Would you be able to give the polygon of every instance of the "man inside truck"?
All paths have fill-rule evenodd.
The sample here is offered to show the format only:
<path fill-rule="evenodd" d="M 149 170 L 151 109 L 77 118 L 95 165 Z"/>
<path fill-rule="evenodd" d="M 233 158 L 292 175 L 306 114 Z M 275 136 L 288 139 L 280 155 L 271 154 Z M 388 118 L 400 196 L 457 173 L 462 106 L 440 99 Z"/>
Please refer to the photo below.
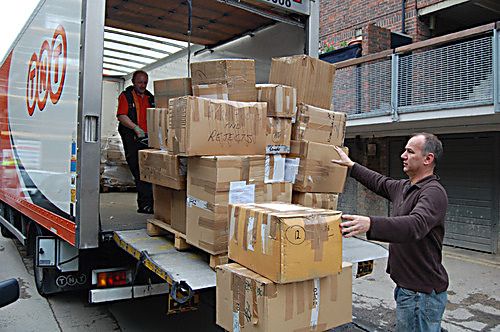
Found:
<path fill-rule="evenodd" d="M 148 76 L 146 72 L 138 70 L 134 72 L 132 76 L 132 86 L 127 87 L 120 95 L 118 101 L 117 116 L 119 123 L 118 131 L 122 139 L 127 162 L 135 180 L 137 192 L 137 200 L 138 208 L 137 212 L 149 214 L 153 214 L 153 199 L 152 186 L 150 183 L 140 180 L 140 175 L 138 155 L 139 150 L 147 148 L 147 113 L 147 108 L 154 107 L 154 96 L 146 89 L 148 82 Z"/>
<path fill-rule="evenodd" d="M 341 226 L 344 237 L 349 237 L 366 232 L 368 239 L 389 242 L 389 256 L 387 266 L 387 272 L 396 284 L 394 295 L 396 303 L 396 331 L 440 331 L 442 317 L 447 301 L 448 275 L 442 264 L 442 249 L 445 227 L 445 218 L 448 201 L 446 191 L 439 182 L 439 177 L 433 172 L 442 155 L 442 144 L 436 136 L 428 133 L 419 133 L 413 135 L 407 143 L 402 155 L 403 169 L 410 179 L 397 180 L 386 177 L 354 162 L 339 148 L 335 147 L 340 159 L 331 162 L 351 168 L 350 176 L 377 194 L 391 201 L 393 209 L 392 217 L 349 215 L 343 215 Z"/>

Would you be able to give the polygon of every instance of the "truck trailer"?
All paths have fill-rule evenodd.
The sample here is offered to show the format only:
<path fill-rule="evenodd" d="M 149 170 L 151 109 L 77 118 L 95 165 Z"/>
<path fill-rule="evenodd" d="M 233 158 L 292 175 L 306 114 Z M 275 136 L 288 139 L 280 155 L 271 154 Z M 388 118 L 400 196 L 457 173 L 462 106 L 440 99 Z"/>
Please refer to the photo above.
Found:
<path fill-rule="evenodd" d="M 240 58 L 255 59 L 256 81 L 266 83 L 272 58 L 297 54 L 318 55 L 319 2 L 312 0 L 211 0 L 199 1 L 163 0 L 41 0 L 1 63 L 0 76 L 0 220 L 2 235 L 16 238 L 26 247 L 33 260 L 37 290 L 42 295 L 84 288 L 89 290 L 89 302 L 94 303 L 168 293 L 174 312 L 194 305 L 197 294 L 215 287 L 215 273 L 201 253 L 177 251 L 168 237 L 148 236 L 145 219 L 134 211 L 107 211 L 104 218 L 100 187 L 101 140 L 115 129 L 116 99 L 133 72 L 113 69 L 111 65 L 132 59 L 150 74 L 150 87 L 154 80 L 189 76 L 189 62 L 220 58 Z M 183 42 L 178 50 L 154 57 L 145 52 L 132 52 L 129 37 L 155 41 L 167 39 Z M 344 254 L 344 260 L 359 262 L 386 256 L 386 252 L 377 245 L 359 253 L 359 249 L 367 242 L 343 244 L 345 248 L 351 248 L 351 256 Z M 113 47 L 105 47 L 110 30 L 125 38 L 113 43 L 122 46 L 120 55 L 108 52 Z"/>

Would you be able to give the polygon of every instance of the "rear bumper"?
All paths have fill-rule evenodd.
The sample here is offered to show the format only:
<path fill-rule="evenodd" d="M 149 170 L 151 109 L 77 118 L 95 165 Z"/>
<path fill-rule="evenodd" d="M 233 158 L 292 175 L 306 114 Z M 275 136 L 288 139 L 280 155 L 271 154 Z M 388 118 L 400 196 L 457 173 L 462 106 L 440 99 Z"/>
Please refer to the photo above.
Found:
<path fill-rule="evenodd" d="M 166 283 L 160 283 L 162 284 L 143 285 L 101 289 L 94 289 L 89 291 L 89 303 L 99 303 L 111 301 L 144 297 L 155 295 L 165 294 L 169 292 L 170 288 L 170 285 Z"/>

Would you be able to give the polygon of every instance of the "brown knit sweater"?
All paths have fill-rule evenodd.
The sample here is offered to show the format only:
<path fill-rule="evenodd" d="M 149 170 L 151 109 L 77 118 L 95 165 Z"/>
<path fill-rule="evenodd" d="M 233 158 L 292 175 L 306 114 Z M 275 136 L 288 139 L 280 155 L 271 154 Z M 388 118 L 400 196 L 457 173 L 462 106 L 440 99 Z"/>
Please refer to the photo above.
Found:
<path fill-rule="evenodd" d="M 367 239 L 389 242 L 389 257 L 387 267 L 387 272 L 398 286 L 408 289 L 430 294 L 434 289 L 438 294 L 448 289 L 448 275 L 442 263 L 442 246 L 445 228 L 445 218 L 448 202 L 446 191 L 439 182 L 439 177 L 435 175 L 428 176 L 412 186 L 409 180 L 395 180 L 382 175 L 356 163 L 352 168 L 350 175 L 375 193 L 389 200 L 393 203 L 392 217 L 370 216 L 371 222 L 370 229 L 367 233 Z"/>

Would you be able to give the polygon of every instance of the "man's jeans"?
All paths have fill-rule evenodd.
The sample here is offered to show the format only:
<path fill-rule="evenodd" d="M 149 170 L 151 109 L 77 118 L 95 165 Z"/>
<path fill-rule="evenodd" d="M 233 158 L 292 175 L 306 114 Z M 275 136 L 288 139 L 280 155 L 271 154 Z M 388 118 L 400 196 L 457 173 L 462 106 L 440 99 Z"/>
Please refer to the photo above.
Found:
<path fill-rule="evenodd" d="M 434 291 L 430 294 L 412 291 L 407 289 L 396 286 L 394 293 L 394 297 L 397 305 L 396 312 L 396 331 L 441 331 L 441 321 L 445 308 L 447 300 L 447 291 L 437 294 Z"/>

